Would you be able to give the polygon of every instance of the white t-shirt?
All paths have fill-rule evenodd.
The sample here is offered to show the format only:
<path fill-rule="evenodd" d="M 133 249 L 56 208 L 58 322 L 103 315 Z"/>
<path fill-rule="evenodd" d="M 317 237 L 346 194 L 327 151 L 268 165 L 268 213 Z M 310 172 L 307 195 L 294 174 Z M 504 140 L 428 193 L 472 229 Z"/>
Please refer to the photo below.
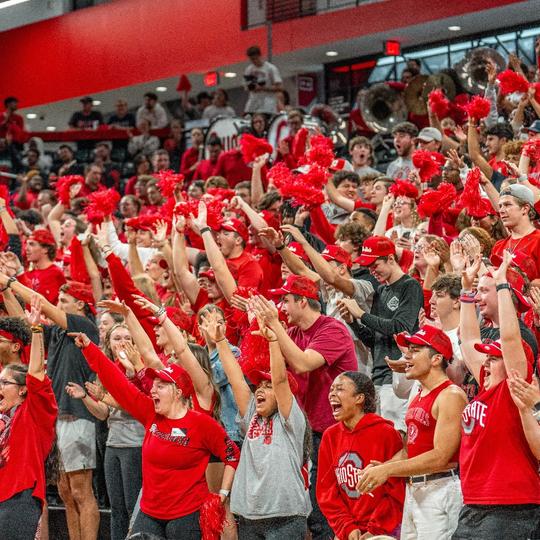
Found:
<path fill-rule="evenodd" d="M 264 87 L 272 87 L 273 85 L 282 83 L 282 78 L 276 66 L 266 61 L 265 61 L 261 67 L 250 64 L 246 69 L 244 73 L 244 77 L 253 77 L 258 84 L 259 88 Z M 245 112 L 250 113 L 259 112 L 273 114 L 277 114 L 277 96 L 275 92 L 250 92 L 248 101 L 245 107 Z"/>
<path fill-rule="evenodd" d="M 407 179 L 411 171 L 415 170 L 413 163 L 411 158 L 398 157 L 398 158 L 390 163 L 387 168 L 386 175 L 394 179 Z"/>

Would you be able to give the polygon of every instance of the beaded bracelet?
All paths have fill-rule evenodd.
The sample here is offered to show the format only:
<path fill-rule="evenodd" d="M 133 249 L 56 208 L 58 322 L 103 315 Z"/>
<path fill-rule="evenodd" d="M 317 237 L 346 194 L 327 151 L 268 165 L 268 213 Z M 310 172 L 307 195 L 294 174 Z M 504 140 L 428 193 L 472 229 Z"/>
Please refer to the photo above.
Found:
<path fill-rule="evenodd" d="M 475 303 L 475 298 L 470 296 L 462 295 L 460 297 L 460 302 L 465 303 Z"/>

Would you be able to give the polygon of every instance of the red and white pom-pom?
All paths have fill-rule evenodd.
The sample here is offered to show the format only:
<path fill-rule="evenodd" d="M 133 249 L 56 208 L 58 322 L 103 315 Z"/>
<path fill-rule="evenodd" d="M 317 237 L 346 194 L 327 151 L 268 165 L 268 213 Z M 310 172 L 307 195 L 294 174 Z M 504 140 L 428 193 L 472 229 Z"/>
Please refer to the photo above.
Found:
<path fill-rule="evenodd" d="M 491 102 L 487 99 L 480 96 L 474 96 L 470 101 L 465 107 L 465 111 L 466 110 L 469 117 L 477 120 L 481 120 L 487 117 L 491 109 Z"/>
<path fill-rule="evenodd" d="M 267 178 L 270 184 L 274 185 L 278 190 L 284 185 L 288 184 L 293 181 L 294 177 L 291 171 L 284 162 L 279 162 L 270 169 L 267 174 Z"/>
<path fill-rule="evenodd" d="M 485 199 L 482 198 L 480 190 L 480 184 L 481 172 L 478 167 L 475 167 L 468 172 L 464 188 L 457 205 L 464 208 L 469 216 L 477 218 L 486 217 L 486 210 Z"/>
<path fill-rule="evenodd" d="M 540 161 L 540 139 L 533 139 L 525 142 L 522 149 L 522 153 L 531 159 L 535 161 Z"/>
<path fill-rule="evenodd" d="M 265 154 L 273 154 L 273 146 L 265 139 L 256 137 L 248 133 L 246 133 L 241 136 L 240 142 L 240 146 L 244 162 L 248 164 L 254 161 L 258 157 Z"/>
<path fill-rule="evenodd" d="M 209 493 L 205 501 L 200 508 L 199 522 L 202 540 L 219 540 L 226 523 L 226 519 L 225 508 L 218 494 Z"/>
<path fill-rule="evenodd" d="M 428 102 L 430 110 L 441 120 L 446 117 L 450 115 L 450 102 L 441 89 L 437 89 L 430 92 L 428 98 Z"/>
<path fill-rule="evenodd" d="M 397 179 L 392 185 L 389 190 L 396 198 L 401 196 L 411 198 L 409 199 L 417 200 L 419 194 L 418 189 L 413 183 L 408 180 L 401 179 Z"/>
<path fill-rule="evenodd" d="M 111 188 L 106 190 L 98 191 L 89 194 L 87 198 L 88 202 L 84 210 L 84 213 L 87 217 L 89 222 L 93 224 L 101 224 L 105 218 L 111 216 L 115 211 L 120 200 L 120 195 L 116 190 Z"/>
<path fill-rule="evenodd" d="M 504 95 L 510 94 L 515 92 L 526 93 L 528 92 L 529 82 L 521 75 L 512 70 L 508 69 L 496 75 L 499 82 L 499 86 L 501 94 Z"/>
<path fill-rule="evenodd" d="M 158 172 L 153 175 L 157 180 L 158 178 L 157 186 L 161 193 L 163 197 L 167 198 L 173 196 L 177 188 L 182 186 L 184 179 L 184 175 L 176 173 L 171 170 L 164 170 Z"/>
<path fill-rule="evenodd" d="M 72 189 L 72 187 L 78 184 L 83 185 L 85 181 L 84 177 L 79 175 L 67 175 L 59 178 L 56 184 L 56 190 L 58 197 L 59 201 L 65 206 L 69 206 L 70 204 Z"/>
<path fill-rule="evenodd" d="M 456 197 L 456 189 L 452 184 L 444 182 L 438 185 L 437 190 L 429 190 L 423 193 L 418 204 L 418 213 L 422 218 L 426 217 L 430 217 L 434 215 L 445 211 L 451 206 Z"/>
<path fill-rule="evenodd" d="M 437 152 L 433 152 L 426 150 L 416 150 L 412 155 L 412 160 L 414 165 L 418 170 L 421 179 L 425 182 L 429 181 L 434 175 L 438 175 L 442 166 L 444 165 L 446 158 L 441 154 Z"/>
<path fill-rule="evenodd" d="M 316 165 L 320 167 L 326 168 L 330 167 L 335 158 L 332 140 L 322 135 L 313 135 L 310 140 L 310 147 L 301 161 L 302 164 Z"/>

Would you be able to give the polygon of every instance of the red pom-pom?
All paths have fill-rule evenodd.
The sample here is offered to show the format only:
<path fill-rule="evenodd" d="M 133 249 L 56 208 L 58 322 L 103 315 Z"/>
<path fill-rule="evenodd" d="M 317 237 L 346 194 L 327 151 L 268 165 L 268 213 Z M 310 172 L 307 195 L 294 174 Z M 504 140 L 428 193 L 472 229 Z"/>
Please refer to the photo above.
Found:
<path fill-rule="evenodd" d="M 326 169 L 320 166 L 312 165 L 308 171 L 300 176 L 301 180 L 307 184 L 311 185 L 317 188 L 322 189 L 327 183 L 329 175 L 326 170 Z"/>
<path fill-rule="evenodd" d="M 9 203 L 10 199 L 9 191 L 7 186 L 4 184 L 0 184 L 0 198 L 2 198 L 5 202 L 7 211 L 11 217 L 15 217 L 11 207 Z"/>
<path fill-rule="evenodd" d="M 176 204 L 176 201 L 174 197 L 170 197 L 166 199 L 164 204 L 159 207 L 158 211 L 161 216 L 167 221 L 172 221 Z"/>
<path fill-rule="evenodd" d="M 107 190 L 97 191 L 89 194 L 87 198 L 88 199 L 88 203 L 84 210 L 89 222 L 93 224 L 99 224 L 103 222 L 104 218 L 112 215 L 116 209 L 121 197 L 119 193 L 114 189 L 109 189 Z"/>
<path fill-rule="evenodd" d="M 307 128 L 303 127 L 296 133 L 293 139 L 291 152 L 296 159 L 300 161 L 305 154 L 309 132 Z"/>
<path fill-rule="evenodd" d="M 310 140 L 310 147 L 301 163 L 313 165 L 317 165 L 320 167 L 326 168 L 330 167 L 335 158 L 332 140 L 322 135 L 313 135 Z"/>
<path fill-rule="evenodd" d="M 524 143 L 522 151 L 524 155 L 528 156 L 531 159 L 536 161 L 540 160 L 540 139 L 534 139 L 528 141 Z"/>
<path fill-rule="evenodd" d="M 390 193 L 392 193 L 396 198 L 401 196 L 410 198 L 416 200 L 419 194 L 417 187 L 411 182 L 407 180 L 401 179 L 397 179 L 390 188 Z"/>
<path fill-rule="evenodd" d="M 294 180 L 294 177 L 290 169 L 286 166 L 284 162 L 279 162 L 275 165 L 268 171 L 267 176 L 269 183 L 273 184 L 278 190 L 284 185 L 288 184 Z"/>
<path fill-rule="evenodd" d="M 530 87 L 533 87 L 535 90 L 534 98 L 539 104 L 540 102 L 540 83 L 536 82 L 538 83 L 532 83 L 531 82 Z"/>
<path fill-rule="evenodd" d="M 56 190 L 58 197 L 59 201 L 65 206 L 69 206 L 71 198 L 72 186 L 79 184 L 82 186 L 86 180 L 82 176 L 78 175 L 67 175 L 59 178 L 56 184 Z"/>
<path fill-rule="evenodd" d="M 466 182 L 462 193 L 459 199 L 458 205 L 466 210 L 467 214 L 472 217 L 481 218 L 489 214 L 489 207 L 486 206 L 485 199 L 481 197 L 480 186 L 481 171 L 478 167 L 474 167 L 467 175 Z M 488 201 L 490 207 L 491 205 Z"/>
<path fill-rule="evenodd" d="M 226 518 L 225 509 L 218 494 L 210 493 L 200 508 L 199 524 L 202 536 L 202 540 L 219 540 L 222 532 L 226 523 Z"/>
<path fill-rule="evenodd" d="M 441 89 L 437 89 L 430 92 L 428 98 L 429 107 L 432 112 L 440 119 L 447 117 L 450 113 L 450 102 Z"/>
<path fill-rule="evenodd" d="M 216 231 L 220 229 L 223 221 L 223 215 L 224 203 L 218 199 L 213 198 L 209 200 L 204 200 L 207 207 L 207 222 L 209 227 Z M 186 202 L 181 202 L 176 205 L 174 210 L 174 214 L 183 216 L 187 219 L 189 219 L 191 215 L 198 217 L 199 200 L 190 200 Z"/>
<path fill-rule="evenodd" d="M 292 204 L 295 206 L 304 206 L 309 209 L 319 206 L 325 202 L 325 198 L 321 189 L 302 180 L 300 174 L 296 181 L 281 188 L 280 191 L 283 198 L 288 198 L 292 199 Z"/>
<path fill-rule="evenodd" d="M 258 157 L 265 154 L 273 154 L 273 147 L 266 139 L 258 138 L 250 134 L 246 133 L 241 136 L 240 145 L 244 162 L 248 164 L 254 161 Z"/>
<path fill-rule="evenodd" d="M 429 181 L 433 176 L 439 174 L 442 166 L 445 163 L 446 159 L 443 155 L 437 152 L 433 152 L 426 150 L 416 150 L 412 155 L 412 160 L 414 165 L 418 170 L 421 179 L 425 182 Z"/>
<path fill-rule="evenodd" d="M 466 110 L 469 117 L 477 120 L 481 120 L 487 117 L 489 113 L 491 108 L 491 104 L 489 100 L 484 98 L 480 96 L 474 96 L 469 103 L 465 106 L 465 110 Z"/>
<path fill-rule="evenodd" d="M 210 196 L 224 202 L 230 202 L 236 194 L 235 190 L 230 189 L 220 188 L 209 188 L 206 192 L 205 196 L 203 196 L 203 200 L 207 201 L 209 195 Z"/>
<path fill-rule="evenodd" d="M 141 230 L 154 232 L 158 221 L 163 220 L 163 216 L 156 214 L 147 214 L 144 215 L 126 219 L 124 222 L 125 226 L 137 230 Z"/>
<path fill-rule="evenodd" d="M 163 197 L 167 198 L 173 196 L 176 189 L 183 184 L 184 179 L 184 175 L 178 174 L 171 170 L 164 170 L 157 173 L 156 172 L 153 176 L 158 179 L 157 186 L 161 193 Z"/>
<path fill-rule="evenodd" d="M 70 275 L 72 280 L 83 283 L 90 283 L 90 280 L 87 268 L 85 263 L 82 245 L 77 236 L 74 236 L 71 241 L 69 248 L 70 254 L 70 261 L 69 265 L 70 269 Z"/>
<path fill-rule="evenodd" d="M 443 212 L 448 209 L 456 197 L 456 189 L 451 183 L 442 182 L 436 190 L 427 190 L 421 197 L 418 206 L 418 212 L 421 217 L 430 217 L 436 214 Z"/>
<path fill-rule="evenodd" d="M 515 92 L 526 93 L 528 92 L 529 82 L 521 75 L 512 70 L 508 69 L 498 74 L 497 79 L 499 82 L 499 86 L 501 94 L 504 95 L 510 94 Z"/>

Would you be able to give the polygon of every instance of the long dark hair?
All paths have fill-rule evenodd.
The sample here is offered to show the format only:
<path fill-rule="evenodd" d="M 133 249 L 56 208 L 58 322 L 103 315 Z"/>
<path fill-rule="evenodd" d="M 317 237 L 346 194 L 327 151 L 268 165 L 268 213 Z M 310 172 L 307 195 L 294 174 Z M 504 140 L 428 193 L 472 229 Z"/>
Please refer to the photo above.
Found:
<path fill-rule="evenodd" d="M 364 402 L 363 409 L 365 413 L 374 413 L 376 410 L 376 393 L 374 385 L 371 379 L 365 374 L 355 371 L 348 371 L 341 374 L 350 379 L 355 386 L 356 394 L 364 394 Z"/>

